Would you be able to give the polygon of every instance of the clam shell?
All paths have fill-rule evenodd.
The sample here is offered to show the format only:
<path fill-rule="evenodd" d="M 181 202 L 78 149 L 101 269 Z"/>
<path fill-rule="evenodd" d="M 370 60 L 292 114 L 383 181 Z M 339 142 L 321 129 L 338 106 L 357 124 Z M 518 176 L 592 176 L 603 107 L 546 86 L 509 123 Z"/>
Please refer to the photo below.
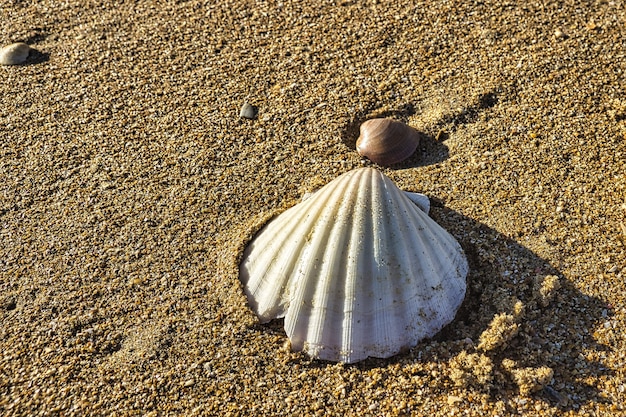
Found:
<path fill-rule="evenodd" d="M 415 345 L 421 340 L 432 336 L 453 319 L 465 296 L 468 265 L 459 243 L 434 221 L 388 178 L 374 168 L 361 168 L 344 174 L 317 191 L 307 199 L 274 218 L 264 226 L 246 248 L 240 267 L 240 275 L 250 306 L 262 322 L 284 317 L 284 328 L 294 350 L 304 350 L 314 358 L 351 363 L 370 357 L 386 358 Z"/>
<path fill-rule="evenodd" d="M 31 48 L 27 44 L 23 43 L 15 43 L 6 46 L 0 49 L 0 65 L 18 65 L 24 63 L 28 57 Z"/>
<path fill-rule="evenodd" d="M 419 133 L 411 127 L 401 122 L 386 118 L 378 118 L 364 121 L 360 128 L 360 135 L 356 144 L 357 152 L 361 155 L 380 165 L 391 165 L 402 161 L 410 156 L 415 152 L 420 140 Z"/>

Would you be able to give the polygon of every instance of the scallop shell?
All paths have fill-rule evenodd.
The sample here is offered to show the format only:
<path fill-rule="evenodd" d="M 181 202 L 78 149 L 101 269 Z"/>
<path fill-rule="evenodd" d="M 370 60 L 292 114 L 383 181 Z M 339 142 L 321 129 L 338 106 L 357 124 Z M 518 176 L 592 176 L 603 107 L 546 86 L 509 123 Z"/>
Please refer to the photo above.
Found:
<path fill-rule="evenodd" d="M 304 350 L 314 358 L 351 363 L 370 357 L 386 358 L 415 345 L 421 340 L 432 336 L 453 319 L 464 298 L 468 265 L 460 245 L 453 237 L 434 221 L 388 178 L 374 168 L 360 168 L 338 177 L 305 200 L 274 218 L 264 226 L 247 247 L 240 265 L 240 275 L 250 306 L 262 322 L 284 317 L 284 326 L 293 350 Z"/>
<path fill-rule="evenodd" d="M 21 42 L 8 45 L 0 49 L 0 65 L 18 65 L 24 63 L 28 57 L 31 48 L 26 44 Z"/>
<path fill-rule="evenodd" d="M 356 144 L 357 152 L 361 155 L 380 165 L 389 165 L 400 162 L 412 155 L 415 151 L 420 141 L 419 133 L 411 127 L 401 122 L 386 118 L 378 118 L 364 121 L 360 128 L 360 135 Z"/>

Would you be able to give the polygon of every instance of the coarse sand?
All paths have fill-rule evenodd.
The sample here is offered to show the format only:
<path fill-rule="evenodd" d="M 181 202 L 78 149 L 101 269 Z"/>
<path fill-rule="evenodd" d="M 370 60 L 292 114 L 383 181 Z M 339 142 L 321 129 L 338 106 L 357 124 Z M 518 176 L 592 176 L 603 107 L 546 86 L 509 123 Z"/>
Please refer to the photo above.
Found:
<path fill-rule="evenodd" d="M 33 47 L 24 65 L 0 66 L 0 416 L 150 415 L 491 416 L 626 416 L 626 73 L 626 4 L 623 0 L 573 1 L 346 1 L 278 2 L 174 0 L 109 1 L 5 0 L 0 3 L 0 46 L 22 41 Z M 260 325 L 249 309 L 238 278 L 238 263 L 245 245 L 269 218 L 299 201 L 302 195 L 348 171 L 365 165 L 379 168 L 404 190 L 427 193 L 432 201 L 431 216 L 459 240 L 470 262 L 467 297 L 455 320 L 433 339 L 389 359 L 369 359 L 352 366 L 322 362 L 290 350 L 281 323 Z M 360 123 L 372 117 L 391 117 L 413 126 L 423 137 L 413 157 L 392 167 L 376 167 L 354 151 Z M 254 120 L 238 117 L 245 102 L 259 111 Z"/>

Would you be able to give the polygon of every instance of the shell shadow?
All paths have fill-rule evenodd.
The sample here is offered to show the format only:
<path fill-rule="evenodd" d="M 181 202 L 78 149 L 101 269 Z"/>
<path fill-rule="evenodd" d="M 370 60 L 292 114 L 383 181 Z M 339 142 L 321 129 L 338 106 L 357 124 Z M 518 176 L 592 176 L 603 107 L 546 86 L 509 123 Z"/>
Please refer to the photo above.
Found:
<path fill-rule="evenodd" d="M 499 90 L 492 90 L 477 96 L 473 102 L 458 110 L 441 115 L 438 121 L 425 129 L 430 133 L 423 131 L 418 131 L 420 138 L 420 143 L 416 151 L 407 159 L 399 163 L 385 167 L 392 169 L 404 169 L 437 164 L 449 158 L 449 151 L 444 142 L 448 139 L 450 133 L 454 133 L 460 126 L 473 123 L 480 117 L 483 112 L 497 105 L 499 101 Z M 409 118 L 417 113 L 415 105 L 411 103 L 407 103 L 396 109 L 381 111 L 377 111 L 375 106 L 370 106 L 361 111 L 354 114 L 343 129 L 342 140 L 347 147 L 356 151 L 356 142 L 360 133 L 360 125 L 365 121 L 372 118 L 383 118 L 388 117 L 409 124 Z M 370 161 L 368 165 L 376 165 Z"/>
<path fill-rule="evenodd" d="M 38 50 L 31 47 L 30 53 L 27 59 L 24 63 L 23 65 L 36 64 L 38 64 L 49 61 L 50 58 L 49 53 L 42 52 Z"/>
<path fill-rule="evenodd" d="M 537 305 L 534 310 L 526 311 L 525 318 L 520 324 L 520 334 L 510 341 L 505 351 L 489 352 L 487 356 L 493 356 L 495 365 L 504 358 L 513 359 L 522 367 L 548 366 L 554 370 L 553 382 L 534 396 L 565 410 L 577 410 L 581 403 L 566 400 L 570 384 L 575 383 L 577 390 L 585 393 L 583 402 L 611 403 L 609 399 L 602 397 L 596 386 L 579 382 L 581 368 L 588 378 L 614 374 L 604 364 L 582 358 L 580 354 L 581 347 L 600 352 L 607 351 L 609 347 L 599 343 L 593 337 L 594 330 L 601 326 L 608 314 L 607 303 L 600 299 L 583 294 L 559 272 L 558 266 L 553 265 L 512 238 L 446 207 L 439 201 L 431 199 L 432 206 L 431 217 L 456 237 L 464 249 L 470 265 L 466 298 L 454 321 L 435 337 L 435 341 L 456 339 L 463 334 L 469 334 L 473 341 L 477 341 L 494 314 L 502 313 L 489 302 L 503 292 L 515 297 L 528 306 L 532 306 L 534 301 L 534 278 L 538 276 L 557 275 L 561 286 L 554 300 L 545 307 Z M 506 392 L 500 388 L 493 390 L 492 395 L 498 399 L 506 397 Z M 512 264 L 516 269 L 510 270 Z"/>
<path fill-rule="evenodd" d="M 47 28 L 43 27 L 33 27 L 26 33 L 14 40 L 14 42 L 23 42 L 30 46 L 29 54 L 25 62 L 18 65 L 23 66 L 37 64 L 49 61 L 50 57 L 49 53 L 39 51 L 36 47 L 36 44 L 46 40 L 49 36 L 49 32 Z"/>
<path fill-rule="evenodd" d="M 386 168 L 397 169 L 405 169 L 409 168 L 436 164 L 445 160 L 449 157 L 448 147 L 443 143 L 449 136 L 442 132 L 435 137 L 422 131 L 418 131 L 420 138 L 420 142 L 416 151 L 410 157 L 403 161 L 392 165 Z M 401 121 L 408 124 L 409 118 L 416 113 L 415 105 L 408 103 L 397 109 L 377 112 L 372 108 L 366 109 L 360 112 L 355 113 L 343 129 L 342 140 L 347 147 L 356 152 L 356 142 L 360 133 L 360 126 L 363 122 L 372 118 L 390 118 Z M 373 162 L 367 161 L 366 166 L 375 165 Z"/>
<path fill-rule="evenodd" d="M 22 41 L 23 42 L 29 44 L 29 45 L 41 42 L 46 39 L 49 35 L 49 30 L 46 28 L 40 27 L 36 27 L 31 29 L 27 35 Z"/>
<path fill-rule="evenodd" d="M 532 396 L 562 410 L 577 410 L 582 403 L 594 402 L 611 404 L 611 399 L 601 396 L 598 387 L 581 381 L 584 376 L 593 379 L 614 373 L 602 363 L 582 358 L 580 348 L 600 352 L 610 349 L 594 340 L 593 333 L 611 313 L 607 311 L 607 304 L 600 299 L 582 293 L 549 262 L 511 238 L 483 224 L 446 207 L 441 201 L 431 199 L 431 217 L 457 238 L 464 249 L 470 265 L 466 297 L 454 320 L 430 340 L 424 340 L 414 348 L 386 359 L 371 358 L 347 366 L 365 370 L 383 368 L 396 363 L 403 364 L 433 362 L 450 359 L 464 350 L 485 355 L 493 362 L 494 374 L 507 374 L 500 363 L 504 359 L 512 359 L 520 368 L 548 366 L 554 370 L 552 383 Z M 502 294 L 517 298 L 528 307 L 520 326 L 519 334 L 509 340 L 504 348 L 483 352 L 463 342 L 469 338 L 476 344 L 494 316 L 500 313 L 496 298 Z M 559 276 L 561 286 L 554 300 L 545 307 L 534 304 L 534 277 L 553 275 Z M 517 388 L 510 379 L 507 384 L 494 381 L 494 385 L 478 389 L 486 390 L 494 401 L 508 399 Z M 301 353 L 292 362 L 308 368 L 323 368 L 334 363 L 311 359 Z M 568 394 L 575 385 L 577 400 L 567 400 Z M 431 383 L 449 386 L 435 378 Z M 275 323 L 272 331 L 281 331 Z M 512 265 L 516 267 L 515 271 L 509 271 Z"/>

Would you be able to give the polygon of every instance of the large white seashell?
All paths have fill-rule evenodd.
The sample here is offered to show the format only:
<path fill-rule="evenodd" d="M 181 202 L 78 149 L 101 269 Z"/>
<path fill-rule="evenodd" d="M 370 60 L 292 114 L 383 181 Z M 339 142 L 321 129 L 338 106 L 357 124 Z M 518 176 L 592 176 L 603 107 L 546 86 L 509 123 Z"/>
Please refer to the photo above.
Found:
<path fill-rule="evenodd" d="M 468 265 L 459 243 L 380 172 L 371 168 L 361 168 L 344 174 L 322 188 L 307 199 L 277 216 L 264 226 L 245 250 L 240 267 L 240 277 L 251 307 L 263 323 L 284 316 L 284 326 L 293 350 L 304 350 L 314 358 L 351 363 L 370 357 L 386 358 L 415 345 L 421 340 L 432 336 L 452 320 L 465 295 Z"/>

